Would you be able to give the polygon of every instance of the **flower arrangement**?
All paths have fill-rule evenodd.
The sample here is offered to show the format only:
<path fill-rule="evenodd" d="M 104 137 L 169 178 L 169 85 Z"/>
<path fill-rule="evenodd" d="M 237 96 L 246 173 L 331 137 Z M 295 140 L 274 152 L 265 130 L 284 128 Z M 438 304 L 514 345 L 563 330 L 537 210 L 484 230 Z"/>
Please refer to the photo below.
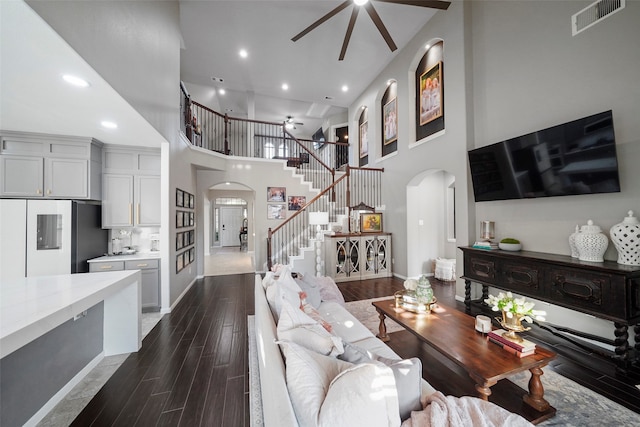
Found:
<path fill-rule="evenodd" d="M 415 279 L 408 279 L 404 281 L 404 288 L 409 291 L 415 292 L 418 286 L 418 281 Z"/>
<path fill-rule="evenodd" d="M 508 318 L 511 318 L 515 315 L 530 323 L 533 321 L 532 317 L 539 321 L 543 321 L 546 319 L 542 316 L 546 315 L 546 311 L 536 310 L 532 310 L 535 304 L 531 302 L 526 302 L 524 298 L 515 298 L 511 292 L 504 293 L 500 292 L 497 297 L 489 294 L 489 297 L 483 301 L 491 306 L 493 311 L 503 311 Z"/>

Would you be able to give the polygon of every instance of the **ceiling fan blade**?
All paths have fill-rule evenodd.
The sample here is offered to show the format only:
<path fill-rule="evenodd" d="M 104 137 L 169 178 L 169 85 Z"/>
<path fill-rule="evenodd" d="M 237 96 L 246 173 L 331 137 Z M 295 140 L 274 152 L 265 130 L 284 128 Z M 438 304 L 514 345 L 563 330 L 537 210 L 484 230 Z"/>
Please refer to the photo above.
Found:
<path fill-rule="evenodd" d="M 364 6 L 369 15 L 376 26 L 392 52 L 398 49 L 394 42 L 386 27 L 383 23 L 381 19 L 371 2 L 367 2 Z"/>
<path fill-rule="evenodd" d="M 291 39 L 291 40 L 295 42 L 332 17 L 353 3 L 351 0 L 347 0 L 329 12 L 313 23 Z"/>
<path fill-rule="evenodd" d="M 408 5 L 424 7 L 443 10 L 447 10 L 450 5 L 450 1 L 432 0 L 375 0 L 377 1 L 389 3 Z"/>
<path fill-rule="evenodd" d="M 339 61 L 342 61 L 344 59 L 346 52 L 353 30 L 359 11 L 359 7 L 354 7 L 352 13 L 347 29 L 343 43 L 339 58 Z"/>

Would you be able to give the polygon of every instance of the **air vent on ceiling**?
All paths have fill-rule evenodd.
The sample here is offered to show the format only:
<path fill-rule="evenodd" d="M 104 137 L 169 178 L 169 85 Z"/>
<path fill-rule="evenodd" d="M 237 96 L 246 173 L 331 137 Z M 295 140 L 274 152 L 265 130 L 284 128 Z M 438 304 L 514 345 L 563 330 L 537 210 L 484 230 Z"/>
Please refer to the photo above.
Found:
<path fill-rule="evenodd" d="M 572 16 L 572 35 L 574 36 L 615 13 L 616 12 L 624 8 L 626 0 L 599 0 L 588 6 Z"/>

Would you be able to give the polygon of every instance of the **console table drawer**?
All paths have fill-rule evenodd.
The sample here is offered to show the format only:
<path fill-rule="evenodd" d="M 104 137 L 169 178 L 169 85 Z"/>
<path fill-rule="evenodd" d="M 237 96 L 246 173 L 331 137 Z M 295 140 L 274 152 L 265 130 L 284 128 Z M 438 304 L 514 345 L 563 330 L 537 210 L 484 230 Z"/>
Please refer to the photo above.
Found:
<path fill-rule="evenodd" d="M 473 256 L 465 257 L 464 262 L 464 274 L 469 278 L 478 280 L 482 282 L 495 283 L 496 281 L 496 263 L 493 259 L 486 257 L 475 255 Z"/>
<path fill-rule="evenodd" d="M 504 286 L 517 293 L 521 293 L 528 296 L 537 297 L 542 296 L 541 282 L 545 272 L 534 265 L 516 262 L 503 261 L 500 266 L 500 286 Z"/>
<path fill-rule="evenodd" d="M 580 307 L 596 313 L 613 315 L 620 314 L 620 310 L 624 308 L 624 288 L 619 290 L 619 294 L 623 296 L 622 301 L 617 301 L 617 293 L 612 289 L 610 276 L 597 274 L 576 269 L 554 268 L 550 268 L 548 272 L 548 280 L 551 285 L 550 293 L 551 291 L 550 299 L 560 305 L 571 307 Z"/>

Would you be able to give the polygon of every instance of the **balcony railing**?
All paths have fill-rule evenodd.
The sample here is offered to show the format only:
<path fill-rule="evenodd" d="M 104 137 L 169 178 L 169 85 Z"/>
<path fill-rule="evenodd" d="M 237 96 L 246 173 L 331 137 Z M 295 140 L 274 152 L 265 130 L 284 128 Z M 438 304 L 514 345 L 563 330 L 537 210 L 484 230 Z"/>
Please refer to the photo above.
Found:
<path fill-rule="evenodd" d="M 181 114 L 183 118 L 180 129 L 194 146 L 225 155 L 245 157 L 284 160 L 288 166 L 296 168 L 320 193 L 276 228 L 268 232 L 267 262 L 269 269 L 275 263 L 288 263 L 288 256 L 299 254 L 300 248 L 309 247 L 309 241 L 315 237 L 317 230 L 311 230 L 308 221 L 308 212 L 316 211 L 329 212 L 329 222 L 335 223 L 346 216 L 349 230 L 351 226 L 348 220 L 354 209 L 382 206 L 382 169 L 348 167 L 348 144 L 300 139 L 288 132 L 284 122 L 280 123 L 235 118 L 220 114 L 192 100 L 183 84 L 181 84 Z M 337 168 L 343 171 L 336 180 Z"/>

